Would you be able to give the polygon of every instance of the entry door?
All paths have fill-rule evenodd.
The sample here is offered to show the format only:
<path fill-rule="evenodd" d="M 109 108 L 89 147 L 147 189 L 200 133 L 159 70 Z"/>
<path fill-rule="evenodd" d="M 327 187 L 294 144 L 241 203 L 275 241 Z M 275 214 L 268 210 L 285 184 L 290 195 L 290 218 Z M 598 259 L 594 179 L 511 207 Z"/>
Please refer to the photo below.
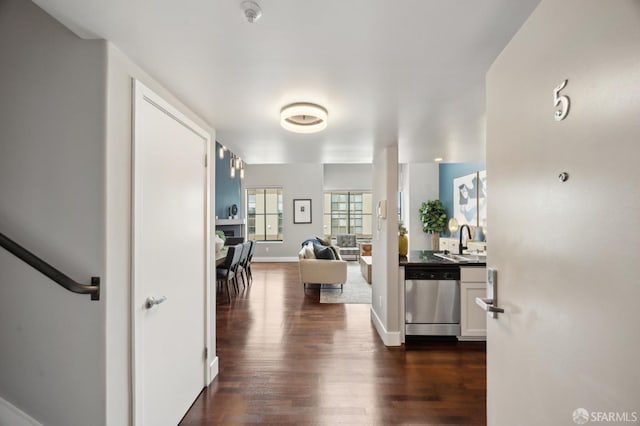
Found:
<path fill-rule="evenodd" d="M 487 347 L 488 425 L 562 425 L 636 422 L 639 414 L 640 370 L 637 365 L 640 346 L 638 303 L 640 296 L 640 197 L 638 192 L 640 147 L 640 5 L 639 1 L 563 0 L 543 0 L 525 25 L 493 64 L 487 79 L 488 266 L 496 268 L 498 304 L 505 312 L 487 320 Z"/>
<path fill-rule="evenodd" d="M 134 416 L 136 425 L 177 425 L 205 384 L 206 231 L 206 176 L 204 160 L 207 148 L 206 134 L 147 88 L 136 81 L 134 164 L 134 336 Z"/>

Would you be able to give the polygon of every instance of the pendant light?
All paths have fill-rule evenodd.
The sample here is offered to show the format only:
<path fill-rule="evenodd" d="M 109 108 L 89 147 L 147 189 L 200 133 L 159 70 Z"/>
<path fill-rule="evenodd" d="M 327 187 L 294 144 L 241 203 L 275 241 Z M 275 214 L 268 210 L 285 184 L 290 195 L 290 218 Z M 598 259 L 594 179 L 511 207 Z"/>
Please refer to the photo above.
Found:
<path fill-rule="evenodd" d="M 230 156 L 230 177 L 233 178 L 235 177 L 236 163 L 236 161 L 235 154 L 231 153 Z"/>

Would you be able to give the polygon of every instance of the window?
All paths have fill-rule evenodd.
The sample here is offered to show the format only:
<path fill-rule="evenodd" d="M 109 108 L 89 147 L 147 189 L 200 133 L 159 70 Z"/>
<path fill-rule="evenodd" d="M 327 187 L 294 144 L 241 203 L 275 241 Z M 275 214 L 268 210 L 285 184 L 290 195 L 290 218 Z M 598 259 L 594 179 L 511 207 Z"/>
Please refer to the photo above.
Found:
<path fill-rule="evenodd" d="M 260 241 L 283 241 L 283 196 L 281 188 L 256 188 L 256 189 L 246 189 L 247 223 L 247 231 L 248 239 Z"/>
<path fill-rule="evenodd" d="M 372 196 L 370 192 L 325 192 L 324 197 L 324 232 L 326 235 L 349 234 L 356 234 L 356 238 L 371 238 L 372 234 Z"/>

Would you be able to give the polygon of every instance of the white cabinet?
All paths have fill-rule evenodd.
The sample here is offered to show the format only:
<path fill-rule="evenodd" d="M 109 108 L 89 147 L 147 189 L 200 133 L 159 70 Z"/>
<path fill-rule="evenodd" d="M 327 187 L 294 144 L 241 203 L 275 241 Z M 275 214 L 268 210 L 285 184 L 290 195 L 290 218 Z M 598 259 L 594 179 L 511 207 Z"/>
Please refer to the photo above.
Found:
<path fill-rule="evenodd" d="M 458 253 L 459 242 L 457 238 L 440 238 L 439 241 L 439 250 L 444 251 L 442 250 L 447 250 L 452 253 Z"/>
<path fill-rule="evenodd" d="M 486 297 L 486 267 L 461 267 L 461 335 L 457 338 L 460 340 L 486 340 L 486 328 L 487 314 L 475 302 L 475 297 Z"/>
<path fill-rule="evenodd" d="M 457 238 L 441 237 L 439 240 L 439 250 L 447 250 L 452 253 L 459 253 L 459 239 Z M 478 251 L 482 252 L 486 251 L 486 242 L 482 241 L 466 241 L 466 240 L 462 242 L 466 245 L 468 250 L 473 251 Z"/>
<path fill-rule="evenodd" d="M 466 243 L 468 251 L 475 251 L 486 252 L 486 242 L 480 241 L 469 241 Z"/>

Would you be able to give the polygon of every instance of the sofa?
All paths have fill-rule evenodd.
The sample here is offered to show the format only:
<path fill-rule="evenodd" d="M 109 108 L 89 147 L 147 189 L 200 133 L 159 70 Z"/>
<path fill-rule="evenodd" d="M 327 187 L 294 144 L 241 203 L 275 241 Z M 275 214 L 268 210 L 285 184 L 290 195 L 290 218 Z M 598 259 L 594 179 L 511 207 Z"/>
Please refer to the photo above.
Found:
<path fill-rule="evenodd" d="M 342 289 L 347 280 L 347 262 L 340 258 L 339 250 L 330 247 L 318 248 L 323 246 L 309 242 L 303 246 L 298 254 L 299 260 L 300 281 L 306 289 L 306 284 L 314 283 L 315 284 L 329 284 L 340 285 Z M 334 254 L 334 259 L 318 258 L 320 253 L 324 254 L 327 250 L 332 250 Z"/>

